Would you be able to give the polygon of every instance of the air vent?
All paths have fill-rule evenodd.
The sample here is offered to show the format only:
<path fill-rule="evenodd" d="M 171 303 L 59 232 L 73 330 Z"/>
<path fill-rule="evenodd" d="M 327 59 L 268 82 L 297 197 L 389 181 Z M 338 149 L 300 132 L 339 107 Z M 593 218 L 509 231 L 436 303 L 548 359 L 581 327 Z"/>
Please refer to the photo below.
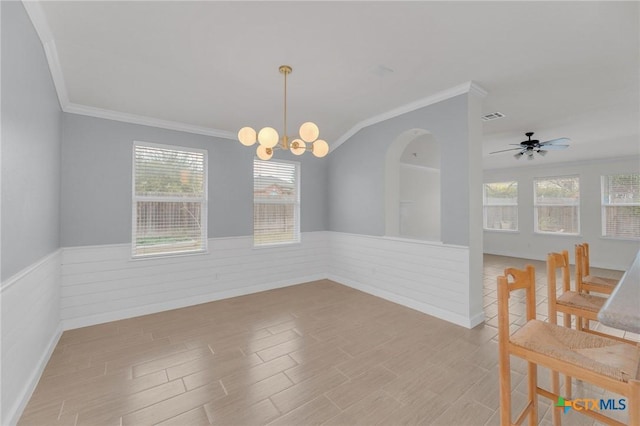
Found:
<path fill-rule="evenodd" d="M 498 112 L 494 112 L 485 115 L 481 117 L 483 121 L 489 121 L 505 117 L 506 116 L 502 113 Z"/>

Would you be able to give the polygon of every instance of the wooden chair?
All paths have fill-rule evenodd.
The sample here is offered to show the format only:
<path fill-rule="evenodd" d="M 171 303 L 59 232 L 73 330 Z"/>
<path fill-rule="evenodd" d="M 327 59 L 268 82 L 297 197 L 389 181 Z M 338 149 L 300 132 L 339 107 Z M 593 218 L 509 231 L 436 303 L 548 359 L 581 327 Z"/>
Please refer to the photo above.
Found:
<path fill-rule="evenodd" d="M 499 367 L 500 389 L 500 413 L 501 425 L 520 425 L 528 415 L 530 426 L 537 424 L 538 395 L 548 398 L 555 404 L 561 396 L 557 391 L 548 391 L 537 386 L 537 366 L 541 365 L 549 369 L 575 378 L 621 395 L 626 398 L 626 404 L 629 415 L 629 426 L 640 426 L 640 344 L 631 344 L 540 321 L 535 319 L 535 271 L 533 266 L 527 265 L 525 270 L 509 268 L 504 270 L 504 276 L 497 277 L 498 289 Z M 516 421 L 512 423 L 511 400 L 511 379 L 510 358 L 511 354 L 528 361 L 528 401 L 524 409 L 518 415 Z M 511 335 L 509 331 L 509 298 L 511 291 L 524 288 L 526 295 L 526 309 L 527 323 Z M 599 412 L 587 409 L 577 401 L 573 401 L 579 412 L 605 424 L 623 426 L 623 424 Z M 554 423 L 560 424 L 560 415 L 554 417 Z M 562 409 L 554 406 L 554 410 Z"/>
<path fill-rule="evenodd" d="M 576 280 L 578 291 L 587 293 L 591 291 L 606 294 L 610 294 L 618 283 L 618 279 L 607 278 L 596 276 L 590 274 L 589 247 L 589 243 L 575 244 L 576 274 Z"/>
<path fill-rule="evenodd" d="M 576 281 L 576 291 L 572 291 L 570 287 L 570 268 L 568 250 L 561 253 L 549 253 L 547 257 L 548 310 L 549 320 L 552 324 L 557 324 L 557 312 L 563 313 L 564 326 L 571 329 L 571 315 L 576 315 L 576 329 L 601 335 L 604 337 L 613 337 L 594 331 L 590 330 L 589 321 L 597 321 L 597 314 L 603 306 L 607 299 L 605 297 L 595 296 L 580 291 Z M 557 281 L 558 269 L 562 270 L 562 294 L 557 297 Z M 583 319 L 587 322 L 583 324 Z"/>
<path fill-rule="evenodd" d="M 570 268 L 568 251 L 565 250 L 561 253 L 549 253 L 547 257 L 548 310 L 548 316 L 550 324 L 557 324 L 557 313 L 562 312 L 564 327 L 571 328 L 571 315 L 576 317 L 576 329 L 620 341 L 633 344 L 634 342 L 593 330 L 589 326 L 589 320 L 598 321 L 597 315 L 607 299 L 603 297 L 595 296 L 570 290 Z M 551 371 L 552 392 L 559 393 L 559 373 Z M 564 396 L 569 399 L 572 395 L 572 380 L 570 376 L 565 376 L 565 387 Z M 557 280 L 558 270 L 561 270 L 562 284 L 562 294 L 557 297 Z M 554 417 L 558 415 L 555 411 Z"/>

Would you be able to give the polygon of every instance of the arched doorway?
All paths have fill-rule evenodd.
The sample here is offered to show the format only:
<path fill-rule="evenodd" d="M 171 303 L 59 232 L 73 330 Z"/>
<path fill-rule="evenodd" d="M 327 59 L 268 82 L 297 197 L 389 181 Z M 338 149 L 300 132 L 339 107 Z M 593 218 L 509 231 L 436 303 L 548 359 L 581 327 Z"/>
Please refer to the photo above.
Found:
<path fill-rule="evenodd" d="M 389 148 L 386 155 L 385 192 L 385 234 L 389 236 L 436 241 L 441 241 L 440 184 L 440 147 L 434 136 L 424 129 L 411 129 L 399 135 Z"/>

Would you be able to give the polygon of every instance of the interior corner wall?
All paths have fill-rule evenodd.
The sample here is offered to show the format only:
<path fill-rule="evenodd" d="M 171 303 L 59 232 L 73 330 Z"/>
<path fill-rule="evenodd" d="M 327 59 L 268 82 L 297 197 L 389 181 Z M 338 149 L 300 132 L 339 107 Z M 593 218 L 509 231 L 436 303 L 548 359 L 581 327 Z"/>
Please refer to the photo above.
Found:
<path fill-rule="evenodd" d="M 441 235 L 442 243 L 467 246 L 469 231 L 468 211 L 469 199 L 467 138 L 467 94 L 463 94 L 384 121 L 364 128 L 332 152 L 329 158 L 329 230 L 339 232 L 378 236 L 385 235 L 385 158 L 388 148 L 400 134 L 410 129 L 426 129 L 441 146 L 441 215 L 442 220 Z"/>
<path fill-rule="evenodd" d="M 327 161 L 308 155 L 300 157 L 279 150 L 274 158 L 300 162 L 301 212 L 302 242 L 298 245 L 264 249 L 253 249 L 253 164 L 255 149 L 244 147 L 236 141 L 74 114 L 63 113 L 62 173 L 62 214 L 61 237 L 63 250 L 61 276 L 61 317 L 64 330 L 269 289 L 325 278 L 324 244 L 327 221 Z M 132 217 L 132 174 L 134 141 L 147 142 L 204 149 L 208 152 L 208 253 L 195 255 L 158 259 L 131 259 Z"/>
<path fill-rule="evenodd" d="M 484 253 L 540 260 L 545 260 L 547 253 L 565 250 L 569 250 L 571 263 L 574 263 L 574 245 L 586 241 L 590 246 L 590 261 L 593 266 L 626 271 L 640 247 L 640 241 L 605 238 L 601 236 L 601 176 L 631 172 L 640 173 L 640 156 L 633 156 L 624 158 L 545 165 L 540 164 L 515 168 L 485 170 L 483 179 L 484 183 L 516 180 L 518 184 L 518 232 L 484 231 Z M 534 234 L 533 178 L 555 176 L 580 176 L 580 236 L 544 234 Z M 544 157 L 533 161 L 544 162 Z"/>
<path fill-rule="evenodd" d="M 60 122 L 61 111 L 42 45 L 21 2 L 0 2 L 1 18 L 1 118 L 2 122 L 1 143 L 2 158 L 1 163 L 1 285 L 0 289 L 1 309 L 1 406 L 0 424 L 14 425 L 31 394 L 60 335 L 59 322 L 59 287 L 60 265 L 59 237 L 60 209 L 60 157 L 61 153 Z"/>
<path fill-rule="evenodd" d="M 471 182 L 477 182 L 480 191 L 481 151 L 471 149 L 469 113 L 475 111 L 470 105 L 470 94 L 463 94 L 364 128 L 332 152 L 329 159 L 329 228 L 331 232 L 329 256 L 329 277 L 336 281 L 466 327 L 471 328 L 483 321 L 481 292 L 477 294 L 476 284 L 482 285 L 481 264 L 482 223 L 472 220 L 470 211 L 481 210 L 481 202 L 477 202 L 478 206 L 472 206 Z M 411 129 L 425 129 L 440 146 L 441 158 L 441 243 L 385 237 L 385 219 L 386 157 L 388 149 L 400 135 Z M 471 235 L 471 226 L 477 226 Z M 477 296 L 478 300 L 469 300 Z"/>

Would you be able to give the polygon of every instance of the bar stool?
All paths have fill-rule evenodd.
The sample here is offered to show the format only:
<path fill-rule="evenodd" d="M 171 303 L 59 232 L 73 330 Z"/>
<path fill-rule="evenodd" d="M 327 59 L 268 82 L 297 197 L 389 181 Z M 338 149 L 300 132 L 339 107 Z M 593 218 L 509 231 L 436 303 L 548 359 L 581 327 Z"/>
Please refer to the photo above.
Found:
<path fill-rule="evenodd" d="M 537 366 L 541 365 L 551 370 L 583 381 L 624 396 L 627 400 L 627 407 L 629 411 L 629 426 L 640 426 L 640 344 L 632 344 L 540 321 L 535 319 L 535 271 L 533 266 L 527 265 L 525 271 L 512 268 L 505 269 L 504 275 L 497 278 L 498 288 L 499 368 L 500 390 L 500 417 L 502 426 L 522 424 L 525 418 L 529 417 L 529 426 L 537 423 L 538 395 L 551 399 L 554 403 L 561 400 L 558 390 L 548 391 L 537 386 Z M 518 415 L 516 421 L 512 423 L 510 354 L 528 361 L 528 401 L 524 409 Z M 511 291 L 524 288 L 526 295 L 527 323 L 511 335 L 509 333 L 509 298 Z M 577 402 L 573 402 L 580 410 L 575 410 L 605 424 L 622 426 L 623 424 L 599 412 L 586 409 Z M 554 424 L 560 424 L 560 416 L 554 416 Z"/>
<path fill-rule="evenodd" d="M 609 278 L 591 275 L 590 272 L 589 249 L 589 243 L 575 244 L 576 274 L 576 281 L 579 292 L 588 292 L 592 291 L 605 294 L 610 294 L 618 283 L 618 279 Z"/>

